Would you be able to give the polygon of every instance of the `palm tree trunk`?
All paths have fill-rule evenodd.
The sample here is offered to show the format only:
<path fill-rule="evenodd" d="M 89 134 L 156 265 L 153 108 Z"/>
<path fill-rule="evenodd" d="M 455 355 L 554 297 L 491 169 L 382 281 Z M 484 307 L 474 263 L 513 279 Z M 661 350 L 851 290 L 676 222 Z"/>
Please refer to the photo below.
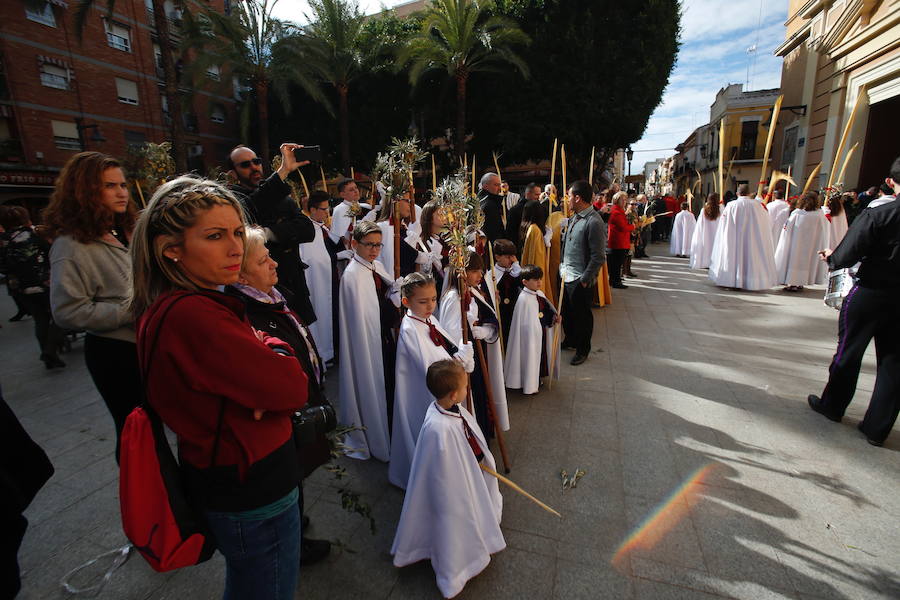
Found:
<path fill-rule="evenodd" d="M 339 97 L 340 142 L 342 172 L 346 175 L 350 173 L 350 137 L 349 118 L 348 95 L 349 88 L 347 84 L 337 84 L 337 89 Z"/>
<path fill-rule="evenodd" d="M 167 101 L 169 114 L 171 121 L 169 129 L 172 145 L 172 150 L 177 172 L 182 173 L 187 172 L 187 148 L 181 102 L 178 92 L 177 76 L 168 27 L 169 26 L 163 0 L 153 0 L 152 4 L 153 8 L 154 24 L 158 36 L 163 74 L 164 91 Z"/>
<path fill-rule="evenodd" d="M 456 149 L 461 161 L 465 155 L 465 122 L 467 73 L 456 74 L 457 94 L 456 134 Z"/>
<path fill-rule="evenodd" d="M 260 77 L 254 82 L 257 99 L 259 123 L 258 127 L 259 131 L 259 153 L 264 165 L 270 165 L 270 156 L 268 118 L 269 114 L 268 107 L 268 90 L 269 83 L 267 79 Z"/>

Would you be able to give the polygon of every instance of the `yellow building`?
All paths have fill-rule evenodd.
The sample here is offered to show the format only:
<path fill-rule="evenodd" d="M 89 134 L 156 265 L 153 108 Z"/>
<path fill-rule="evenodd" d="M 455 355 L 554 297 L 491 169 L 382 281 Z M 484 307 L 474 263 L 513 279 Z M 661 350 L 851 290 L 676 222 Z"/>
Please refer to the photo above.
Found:
<path fill-rule="evenodd" d="M 776 165 L 783 170 L 791 167 L 796 181 L 801 185 L 817 164 L 822 163 L 820 176 L 814 187 L 823 188 L 831 176 L 840 139 L 856 103 L 860 98 L 860 106 L 843 153 L 836 162 L 838 172 L 850 147 L 858 143 L 858 147 L 847 165 L 843 183 L 844 189 L 864 189 L 882 182 L 892 162 L 900 153 L 897 131 L 900 114 L 900 0 L 789 0 L 786 40 L 774 53 L 783 58 L 782 83 L 785 107 L 779 120 L 773 152 Z"/>

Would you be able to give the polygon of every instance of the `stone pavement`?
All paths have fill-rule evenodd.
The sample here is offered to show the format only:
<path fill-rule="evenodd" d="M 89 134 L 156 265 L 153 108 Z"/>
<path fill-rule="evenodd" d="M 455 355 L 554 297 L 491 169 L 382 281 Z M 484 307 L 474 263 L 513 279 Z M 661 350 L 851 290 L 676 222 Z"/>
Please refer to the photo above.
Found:
<path fill-rule="evenodd" d="M 504 488 L 503 530 L 508 544 L 483 573 L 468 584 L 460 598 L 586 598 L 667 599 L 671 598 L 822 599 L 900 598 L 900 431 L 881 449 L 870 447 L 854 427 L 864 412 L 873 383 L 874 354 L 864 361 L 858 395 L 843 424 L 834 424 L 807 409 L 805 395 L 820 392 L 835 345 L 837 312 L 822 305 L 820 287 L 799 294 L 726 292 L 709 285 L 704 272 L 690 272 L 685 261 L 668 257 L 634 261 L 639 278 L 615 294 L 613 305 L 595 311 L 594 351 L 586 364 L 573 369 L 565 361 L 561 380 L 532 398 L 510 393 L 511 430 L 508 435 L 513 480 L 564 514 L 559 520 Z M 20 555 L 26 599 L 66 597 L 58 584 L 64 573 L 125 542 L 119 520 L 112 423 L 84 367 L 80 342 L 65 357 L 68 368 L 47 373 L 39 361 L 31 321 L 6 323 L 13 307 L 5 295 L 0 302 L 3 393 L 26 427 L 52 458 L 57 473 L 28 510 L 29 527 Z M 385 464 L 346 460 L 349 486 L 370 503 L 378 527 L 373 537 L 365 521 L 342 510 L 331 475 L 319 472 L 305 484 L 311 536 L 342 541 L 325 563 L 302 570 L 297 599 L 440 598 L 428 563 L 394 569 L 389 552 L 403 494 L 388 484 Z M 223 561 L 218 556 L 203 566 L 157 575 L 136 555 L 113 576 L 99 597 L 118 599 L 218 599 L 223 587 Z M 561 492 L 558 471 L 587 471 L 576 490 Z M 665 253 L 663 245 L 655 245 L 650 253 Z"/>

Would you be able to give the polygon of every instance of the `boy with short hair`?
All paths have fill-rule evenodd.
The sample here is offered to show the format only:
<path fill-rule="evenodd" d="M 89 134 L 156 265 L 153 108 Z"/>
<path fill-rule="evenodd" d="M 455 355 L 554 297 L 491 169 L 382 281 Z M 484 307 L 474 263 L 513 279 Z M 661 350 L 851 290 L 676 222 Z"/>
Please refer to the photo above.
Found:
<path fill-rule="evenodd" d="M 512 241 L 505 239 L 498 239 L 493 242 L 493 252 L 495 263 L 493 271 L 493 284 L 495 288 L 502 331 L 502 339 L 505 347 L 509 337 L 510 327 L 517 298 L 521 289 L 521 281 L 520 277 L 521 269 L 516 256 L 516 247 Z"/>
<path fill-rule="evenodd" d="M 474 417 L 460 403 L 466 396 L 466 373 L 458 361 L 445 359 L 435 362 L 427 369 L 426 386 L 436 400 L 428 408 L 415 450 L 406 495 L 391 552 L 396 566 L 401 567 L 430 558 L 439 590 L 445 598 L 451 598 L 460 593 L 467 582 L 486 568 L 492 555 L 507 547 L 500 528 L 503 502 L 496 479 L 481 470 L 480 463 L 494 471 L 497 467 Z"/>
<path fill-rule="evenodd" d="M 524 286 L 515 305 L 504 364 L 504 371 L 507 388 L 522 389 L 523 394 L 533 394 L 538 392 L 541 378 L 550 375 L 559 378 L 558 361 L 550 365 L 555 326 L 560 322 L 560 317 L 541 289 L 543 271 L 539 266 L 525 265 L 521 272 L 521 279 Z"/>
<path fill-rule="evenodd" d="M 311 332 L 322 360 L 327 363 L 335 358 L 334 328 L 336 323 L 338 290 L 337 254 L 338 248 L 331 239 L 329 230 L 326 225 L 329 214 L 330 199 L 327 193 L 320 191 L 313 191 L 307 202 L 308 215 L 315 226 L 315 236 L 311 242 L 299 244 L 300 259 L 306 266 L 306 277 L 312 304 L 317 320 L 308 326 Z"/>

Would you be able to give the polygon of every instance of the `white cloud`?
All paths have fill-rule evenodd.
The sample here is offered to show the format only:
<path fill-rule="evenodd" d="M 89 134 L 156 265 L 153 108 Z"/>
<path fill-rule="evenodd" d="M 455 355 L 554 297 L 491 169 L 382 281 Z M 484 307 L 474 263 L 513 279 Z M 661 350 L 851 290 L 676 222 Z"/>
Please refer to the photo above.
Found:
<path fill-rule="evenodd" d="M 278 18 L 292 21 L 303 24 L 307 22 L 306 15 L 310 13 L 309 4 L 306 0 L 276 0 L 277 3 L 274 8 L 273 15 Z M 379 11 L 384 6 L 391 7 L 405 2 L 409 0 L 358 0 L 359 7 L 364 14 L 371 14 Z"/>

